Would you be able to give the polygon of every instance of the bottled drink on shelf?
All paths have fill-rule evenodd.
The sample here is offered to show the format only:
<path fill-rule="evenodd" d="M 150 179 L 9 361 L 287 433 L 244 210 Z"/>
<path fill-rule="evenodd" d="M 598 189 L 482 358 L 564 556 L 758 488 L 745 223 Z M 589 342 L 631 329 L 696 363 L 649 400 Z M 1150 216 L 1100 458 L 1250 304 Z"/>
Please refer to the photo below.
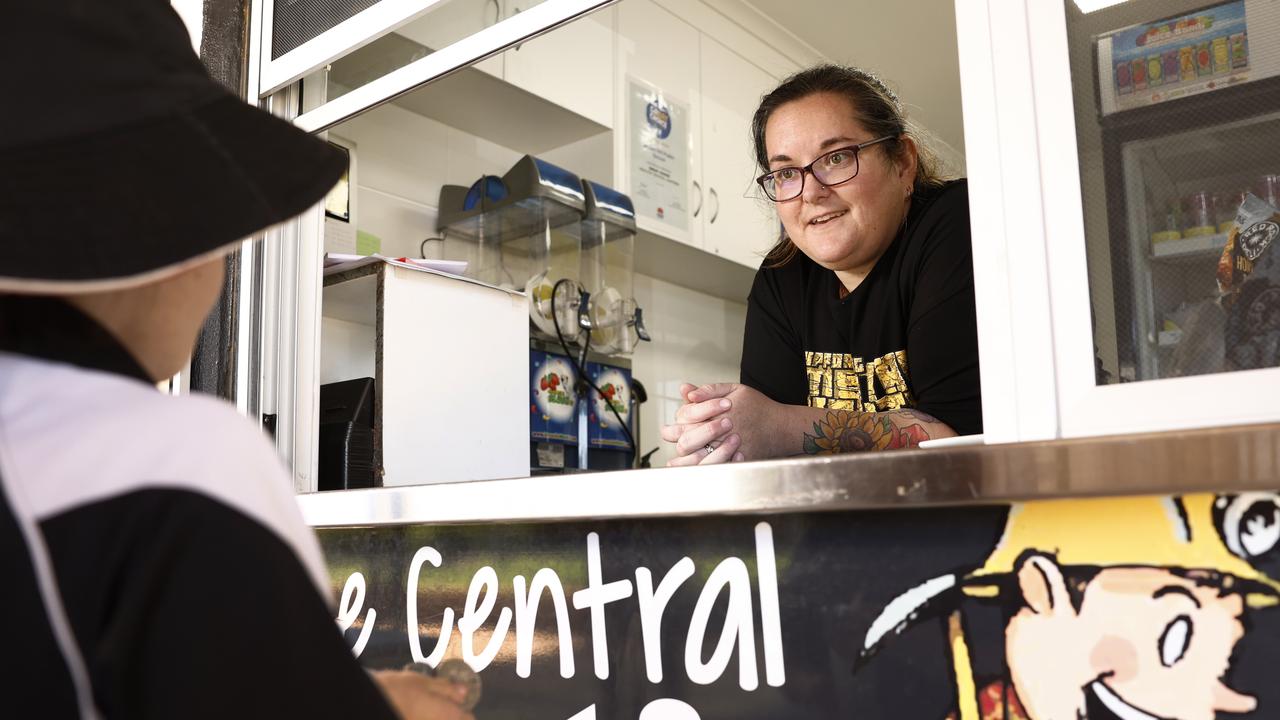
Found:
<path fill-rule="evenodd" d="M 1206 191 L 1198 191 L 1186 197 L 1184 203 L 1184 236 L 1191 237 L 1213 235 L 1217 233 L 1217 225 L 1212 194 Z"/>

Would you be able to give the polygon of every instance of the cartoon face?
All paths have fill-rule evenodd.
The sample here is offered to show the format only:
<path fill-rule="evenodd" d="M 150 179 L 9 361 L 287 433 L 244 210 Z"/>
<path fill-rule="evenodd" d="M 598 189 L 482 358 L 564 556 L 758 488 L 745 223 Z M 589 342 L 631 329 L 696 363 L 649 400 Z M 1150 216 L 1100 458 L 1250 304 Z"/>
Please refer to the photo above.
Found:
<path fill-rule="evenodd" d="M 1053 559 L 1045 555 L 1031 554 L 1018 567 L 1017 579 L 1026 605 L 1012 619 L 1006 631 L 1006 652 L 1013 683 L 1031 718 L 1117 717 L 1126 720 L 1180 719 L 1185 720 L 1211 720 L 1219 713 L 1242 713 L 1254 710 L 1256 700 L 1226 687 L 1222 679 L 1229 669 L 1231 652 L 1244 631 L 1240 618 L 1243 611 L 1243 597 L 1208 584 L 1209 574 L 1175 573 L 1165 568 L 1119 567 L 1102 569 L 1085 583 L 1077 607 L 1068 591 L 1069 582 Z"/>

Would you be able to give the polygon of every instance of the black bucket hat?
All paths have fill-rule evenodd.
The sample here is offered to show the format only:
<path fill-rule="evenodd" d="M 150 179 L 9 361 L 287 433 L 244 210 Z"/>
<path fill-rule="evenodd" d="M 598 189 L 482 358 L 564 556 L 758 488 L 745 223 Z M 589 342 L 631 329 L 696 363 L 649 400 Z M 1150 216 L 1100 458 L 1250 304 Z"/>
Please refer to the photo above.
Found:
<path fill-rule="evenodd" d="M 0 115 L 0 293 L 61 294 L 126 287 L 146 283 L 219 253 L 251 234 L 297 215 L 323 197 L 345 170 L 346 157 L 323 141 L 243 102 L 209 77 L 192 48 L 185 26 L 166 0 L 20 0 L 6 6 L 0 36 L 0 95 L 7 105 Z"/>

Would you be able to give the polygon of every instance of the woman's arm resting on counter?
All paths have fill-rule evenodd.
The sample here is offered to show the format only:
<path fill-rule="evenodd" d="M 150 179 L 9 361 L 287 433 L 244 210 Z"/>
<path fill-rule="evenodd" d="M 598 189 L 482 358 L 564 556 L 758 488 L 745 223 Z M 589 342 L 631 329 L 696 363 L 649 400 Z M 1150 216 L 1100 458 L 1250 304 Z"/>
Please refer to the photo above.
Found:
<path fill-rule="evenodd" d="M 733 383 L 681 388 L 688 403 L 678 410 L 675 423 L 662 427 L 663 439 L 675 443 L 677 456 L 669 465 L 711 464 L 727 460 L 776 458 L 806 454 L 830 454 L 915 447 L 923 440 L 955 436 L 952 427 L 925 413 L 907 408 L 878 412 L 826 409 L 776 403 L 749 386 Z M 734 449 L 724 452 L 725 445 L 732 445 Z"/>

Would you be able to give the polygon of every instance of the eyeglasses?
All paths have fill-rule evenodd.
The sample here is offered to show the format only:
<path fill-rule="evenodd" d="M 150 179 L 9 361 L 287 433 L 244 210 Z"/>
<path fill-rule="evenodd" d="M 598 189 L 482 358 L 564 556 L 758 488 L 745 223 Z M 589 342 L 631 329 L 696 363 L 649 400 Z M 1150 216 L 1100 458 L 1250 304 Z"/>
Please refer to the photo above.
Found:
<path fill-rule="evenodd" d="M 852 180 L 859 172 L 858 154 L 861 149 L 897 138 L 892 135 L 883 137 L 860 144 L 840 148 L 821 155 L 808 165 L 801 167 L 790 166 L 774 170 L 759 177 L 757 181 L 769 199 L 775 202 L 783 202 L 800 196 L 803 191 L 806 172 L 812 174 L 816 181 L 825 187 L 832 187 Z"/>

